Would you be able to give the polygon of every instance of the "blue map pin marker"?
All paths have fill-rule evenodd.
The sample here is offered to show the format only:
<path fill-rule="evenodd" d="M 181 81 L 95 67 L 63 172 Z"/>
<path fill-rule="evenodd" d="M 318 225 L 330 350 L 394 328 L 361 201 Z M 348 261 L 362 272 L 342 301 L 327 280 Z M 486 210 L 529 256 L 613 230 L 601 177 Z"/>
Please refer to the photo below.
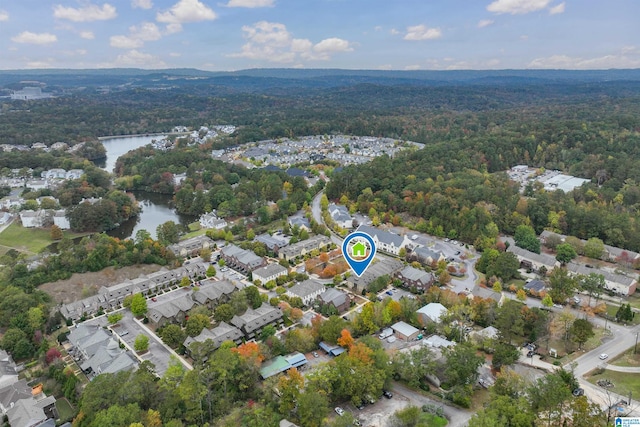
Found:
<path fill-rule="evenodd" d="M 376 250 L 376 246 L 374 240 L 369 234 L 362 232 L 354 232 L 347 237 L 343 242 L 342 247 L 342 252 L 345 259 L 355 274 L 359 277 L 366 271 L 375 256 Z"/>

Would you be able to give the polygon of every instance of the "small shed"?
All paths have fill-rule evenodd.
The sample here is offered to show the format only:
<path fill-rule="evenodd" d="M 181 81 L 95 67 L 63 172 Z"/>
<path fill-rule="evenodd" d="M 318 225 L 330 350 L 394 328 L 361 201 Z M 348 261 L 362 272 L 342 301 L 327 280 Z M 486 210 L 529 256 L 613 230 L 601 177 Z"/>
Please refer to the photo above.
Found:
<path fill-rule="evenodd" d="M 414 340 L 419 336 L 420 330 L 402 321 L 400 321 L 391 326 L 395 333 L 398 338 L 408 341 Z"/>
<path fill-rule="evenodd" d="M 290 354 L 292 355 L 285 356 L 285 358 L 291 366 L 292 367 L 299 368 L 307 364 L 307 360 L 305 355 L 301 353 L 297 352 L 295 353 Z"/>
<path fill-rule="evenodd" d="M 336 345 L 332 345 L 325 342 L 320 342 L 319 347 L 329 355 L 333 357 L 335 357 L 341 354 L 345 351 L 345 349 L 341 347 Z"/>

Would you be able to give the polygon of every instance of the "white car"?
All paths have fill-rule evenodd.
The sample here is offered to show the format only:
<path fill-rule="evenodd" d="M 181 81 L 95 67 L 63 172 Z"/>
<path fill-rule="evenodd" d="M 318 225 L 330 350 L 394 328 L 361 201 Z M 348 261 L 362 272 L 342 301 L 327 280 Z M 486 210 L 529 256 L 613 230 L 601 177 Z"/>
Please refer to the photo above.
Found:
<path fill-rule="evenodd" d="M 604 360 L 608 358 L 608 354 L 604 353 L 603 353 L 599 355 L 599 359 L 602 360 Z"/>
<path fill-rule="evenodd" d="M 337 407 L 336 406 L 335 411 L 339 416 L 343 416 L 345 412 L 341 407 Z"/>
<path fill-rule="evenodd" d="M 416 240 L 418 237 L 419 236 L 415 234 L 411 236 L 411 240 Z"/>

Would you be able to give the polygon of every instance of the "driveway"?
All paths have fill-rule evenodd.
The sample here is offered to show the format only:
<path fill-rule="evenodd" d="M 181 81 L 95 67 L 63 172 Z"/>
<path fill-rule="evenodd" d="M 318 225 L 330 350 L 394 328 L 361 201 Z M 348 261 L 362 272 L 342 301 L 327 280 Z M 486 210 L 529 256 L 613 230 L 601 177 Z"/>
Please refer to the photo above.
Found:
<path fill-rule="evenodd" d="M 192 369 L 192 367 L 167 346 L 162 343 L 161 339 L 139 321 L 133 318 L 133 316 L 127 309 L 120 312 L 125 316 L 118 323 L 119 326 L 113 327 L 114 333 L 133 350 L 135 338 L 141 334 L 148 336 L 149 340 L 149 349 L 147 353 L 139 356 L 140 359 L 149 361 L 154 363 L 157 375 L 163 376 L 169 365 L 172 355 L 177 357 L 187 369 Z"/>

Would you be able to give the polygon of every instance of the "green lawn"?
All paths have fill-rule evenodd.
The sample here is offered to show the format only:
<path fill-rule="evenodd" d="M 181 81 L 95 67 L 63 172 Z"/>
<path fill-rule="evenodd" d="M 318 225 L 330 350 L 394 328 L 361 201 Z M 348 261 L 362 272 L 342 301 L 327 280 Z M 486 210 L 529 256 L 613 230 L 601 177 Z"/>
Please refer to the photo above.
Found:
<path fill-rule="evenodd" d="M 601 374 L 596 374 L 589 377 L 587 379 L 590 383 L 595 384 L 600 379 L 609 379 L 615 386 L 609 390 L 623 396 L 628 396 L 631 391 L 632 396 L 640 396 L 640 374 L 635 373 L 619 372 L 606 370 Z M 605 389 L 602 389 L 604 394 Z"/>
<path fill-rule="evenodd" d="M 184 240 L 198 236 L 203 235 L 206 233 L 207 229 L 200 229 L 198 230 L 192 231 L 188 233 L 187 233 L 181 237 L 181 240 Z"/>
<path fill-rule="evenodd" d="M 15 221 L 11 225 L 0 234 L 0 246 L 6 251 L 11 248 L 15 249 L 22 252 L 39 253 L 53 242 L 48 229 L 32 228 L 24 228 Z M 66 237 L 73 238 L 91 233 L 73 233 L 65 230 L 64 234 Z"/>
<path fill-rule="evenodd" d="M 632 347 L 625 352 L 609 363 L 613 365 L 619 366 L 634 367 L 640 367 L 640 344 L 638 348 L 639 349 L 638 353 L 634 355 L 634 347 Z"/>
<path fill-rule="evenodd" d="M 606 303 L 607 309 L 607 314 L 609 315 L 609 319 L 615 319 L 615 315 L 617 312 L 619 308 L 619 306 L 613 305 Z M 640 324 L 640 315 L 636 314 L 633 319 L 629 324 L 633 325 L 637 325 Z"/>
<path fill-rule="evenodd" d="M 58 411 L 60 421 L 70 421 L 76 413 L 66 398 L 62 398 L 57 400 L 55 404 Z"/>

